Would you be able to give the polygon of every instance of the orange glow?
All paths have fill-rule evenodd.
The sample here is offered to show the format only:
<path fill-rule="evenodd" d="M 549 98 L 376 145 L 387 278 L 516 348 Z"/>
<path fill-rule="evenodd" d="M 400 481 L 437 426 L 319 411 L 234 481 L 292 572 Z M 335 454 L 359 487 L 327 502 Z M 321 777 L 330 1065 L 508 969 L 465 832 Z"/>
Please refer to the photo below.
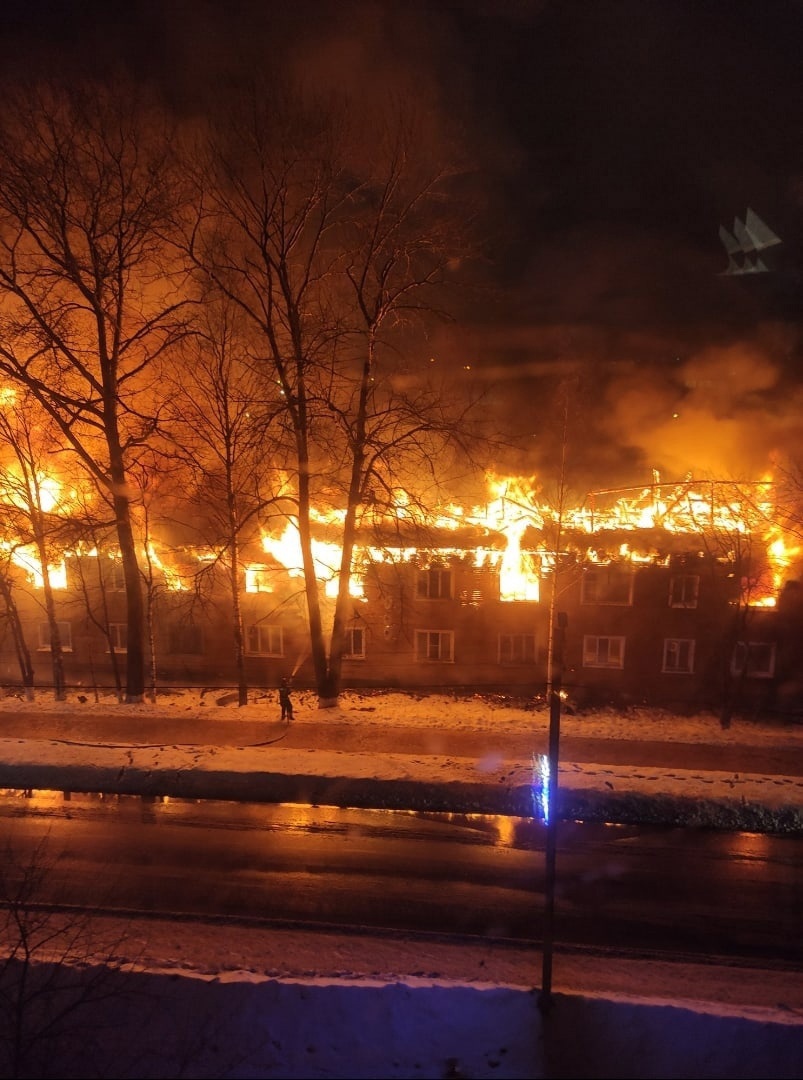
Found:
<path fill-rule="evenodd" d="M 577 553 L 591 562 L 604 563 L 616 558 L 637 563 L 668 565 L 669 552 L 655 550 L 655 531 L 674 536 L 689 535 L 720 559 L 734 558 L 737 547 L 751 539 L 765 551 L 772 570 L 771 591 L 777 592 L 793 559 L 802 549 L 788 545 L 772 522 L 771 480 L 748 484 L 711 481 L 662 484 L 656 475 L 655 483 L 645 488 L 595 492 L 580 506 L 564 508 L 561 521 L 555 508 L 537 498 L 539 489 L 534 477 L 510 477 L 488 474 L 488 500 L 484 505 L 462 506 L 453 503 L 435 508 L 424 517 L 407 493 L 399 491 L 389 518 L 396 522 L 415 522 L 442 533 L 468 528 L 504 539 L 504 546 L 478 544 L 470 549 L 437 544 L 437 558 L 471 558 L 475 567 L 486 566 L 499 572 L 501 600 L 510 601 L 539 601 L 543 576 L 554 568 L 555 552 L 549 550 L 544 537 L 544 528 L 560 524 L 565 534 L 573 533 L 573 547 L 577 547 L 578 535 L 603 536 L 609 532 L 632 531 L 633 541 L 617 541 L 612 552 L 594 545 Z M 372 562 L 407 562 L 428 556 L 429 550 L 409 545 L 363 546 L 355 546 L 353 578 L 359 577 L 355 569 Z M 301 555 L 297 526 L 289 523 L 280 537 L 263 536 L 263 545 L 293 576 L 301 576 Z M 336 544 L 319 542 L 314 549 L 317 574 L 328 596 L 335 596 L 341 550 Z M 775 601 L 769 590 L 757 595 L 754 581 L 750 604 L 770 607 Z M 315 515 L 322 524 L 337 524 L 343 520 L 343 511 Z M 350 591 L 355 598 L 364 595 L 360 582 L 352 579 Z M 537 546 L 523 547 L 528 529 Z M 651 534 L 639 544 L 639 532 Z"/>
<path fill-rule="evenodd" d="M 63 492 L 62 486 L 55 478 L 41 473 L 37 474 L 36 485 L 27 483 L 18 467 L 11 467 L 0 472 L 0 491 L 5 502 L 19 509 L 27 510 L 32 507 L 46 513 L 53 513 L 58 509 L 66 497 L 74 496 L 75 492 L 69 493 Z"/>
<path fill-rule="evenodd" d="M 44 586 L 42 563 L 33 545 L 20 546 L 4 543 L 0 546 L 2 550 L 10 551 L 12 561 L 24 571 L 29 581 L 35 588 L 40 589 Z M 58 564 L 48 566 L 48 579 L 51 587 L 55 589 L 67 589 L 67 576 L 65 560 L 61 560 Z"/>
<path fill-rule="evenodd" d="M 303 577 L 303 564 L 299 533 L 297 525 L 291 521 L 285 527 L 284 531 L 279 538 L 263 534 L 262 547 L 286 568 L 289 577 Z M 336 597 L 338 589 L 338 577 L 343 548 L 331 542 L 313 540 L 312 548 L 317 581 L 323 583 L 326 596 L 332 598 Z M 357 599 L 363 596 L 362 582 L 352 579 L 349 584 L 349 594 Z M 318 520 L 325 521 L 324 515 L 318 515 Z"/>
<path fill-rule="evenodd" d="M 170 591 L 176 592 L 181 591 L 188 591 L 192 586 L 191 582 L 185 581 L 186 572 L 183 573 L 174 567 L 169 566 L 162 560 L 152 544 L 148 544 L 148 557 L 153 566 L 157 568 L 164 574 L 166 587 Z"/>
<path fill-rule="evenodd" d="M 780 590 L 786 579 L 788 569 L 794 560 L 800 556 L 802 550 L 801 545 L 789 543 L 781 534 L 777 526 L 773 526 L 769 531 L 767 537 L 767 549 L 770 565 L 772 569 L 773 588 L 776 593 Z M 769 606 L 775 606 L 775 597 L 766 598 L 765 604 Z"/>
<path fill-rule="evenodd" d="M 374 505 L 363 508 L 348 591 L 354 599 L 364 599 L 363 570 L 373 562 L 424 563 L 432 556 L 469 560 L 476 567 L 496 571 L 502 601 L 540 601 L 544 576 L 554 572 L 557 556 L 548 539 L 560 528 L 564 547 L 581 559 L 602 564 L 615 559 L 666 566 L 671 555 L 659 536 L 690 536 L 694 546 L 723 560 L 734 559 L 749 541 L 761 550 L 770 570 L 750 582 L 748 603 L 758 606 L 770 606 L 803 550 L 775 524 L 771 479 L 750 483 L 687 480 L 665 485 L 656 474 L 653 483 L 640 489 L 618 489 L 591 493 L 580 505 L 565 507 L 561 515 L 542 497 L 536 477 L 487 475 L 485 497 L 470 505 L 447 502 L 426 512 L 406 491 L 396 490 L 393 508 L 383 514 Z M 345 510 L 313 511 L 313 525 L 330 538 L 313 540 L 314 571 L 326 597 L 333 599 L 337 594 L 342 548 L 336 541 Z M 261 546 L 292 579 L 304 577 L 297 522 L 290 517 L 280 535 L 264 533 Z M 67 514 L 78 495 L 52 475 L 36 478 L 43 512 Z M 168 589 L 182 592 L 192 587 L 187 567 L 179 568 L 155 543 L 148 547 L 148 559 L 162 572 Z M 7 535 L 3 546 L 36 587 L 42 587 L 42 569 L 31 545 L 22 546 Z M 248 593 L 274 592 L 276 568 L 260 561 L 245 566 L 245 588 Z M 0 501 L 25 510 L 24 482 L 9 469 L 0 476 Z M 431 548 L 403 542 L 399 534 L 405 531 L 411 536 L 417 525 L 439 537 L 468 533 L 459 543 L 445 545 L 435 540 Z M 63 561 L 47 569 L 54 588 L 66 588 L 66 569 Z M 368 531 L 384 529 L 391 539 L 379 545 L 365 539 Z M 283 495 L 292 498 L 288 483 L 283 483 Z M 622 531 L 632 534 L 632 539 L 622 540 Z"/>

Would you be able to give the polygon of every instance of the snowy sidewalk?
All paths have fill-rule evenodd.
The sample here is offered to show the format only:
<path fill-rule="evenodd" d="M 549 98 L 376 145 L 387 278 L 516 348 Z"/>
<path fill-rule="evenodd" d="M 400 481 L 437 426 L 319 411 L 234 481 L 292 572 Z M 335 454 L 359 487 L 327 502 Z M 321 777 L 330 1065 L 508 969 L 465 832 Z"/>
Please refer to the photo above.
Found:
<path fill-rule="evenodd" d="M 466 798 L 475 812 L 532 814 L 534 782 L 533 760 L 510 760 L 494 754 L 479 759 L 454 756 L 365 753 L 313 748 L 291 749 L 278 745 L 232 747 L 166 744 L 162 746 L 108 745 L 63 739 L 0 739 L 0 788 L 31 789 L 254 801 L 324 801 L 337 805 L 355 805 L 414 809 L 438 805 L 437 798 L 458 806 Z M 562 761 L 559 770 L 559 788 L 570 803 L 573 795 L 631 796 L 744 805 L 803 812 L 803 777 L 619 766 Z"/>

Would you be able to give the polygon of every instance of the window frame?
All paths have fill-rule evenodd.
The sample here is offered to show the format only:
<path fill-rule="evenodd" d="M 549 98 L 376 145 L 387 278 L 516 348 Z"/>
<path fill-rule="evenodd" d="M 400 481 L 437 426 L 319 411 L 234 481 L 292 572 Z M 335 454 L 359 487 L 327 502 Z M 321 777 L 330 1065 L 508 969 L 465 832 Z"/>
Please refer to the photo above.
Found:
<path fill-rule="evenodd" d="M 273 658 L 283 658 L 285 654 L 285 638 L 283 625 L 275 623 L 252 623 L 246 627 L 246 655 Z M 275 646 L 274 635 L 279 636 L 278 652 Z M 263 636 L 267 636 L 266 647 L 263 647 Z M 256 648 L 252 641 L 256 635 Z"/>
<path fill-rule="evenodd" d="M 663 644 L 662 667 L 662 674 L 694 674 L 695 650 L 695 638 L 664 638 Z M 683 654 L 686 653 L 686 665 L 681 665 L 678 661 L 674 665 L 670 664 L 670 654 L 673 648 L 676 652 L 679 660 L 683 660 Z"/>
<path fill-rule="evenodd" d="M 633 605 L 635 574 L 632 568 L 623 569 L 618 566 L 608 565 L 585 567 L 581 576 L 580 603 L 585 606 L 617 606 L 624 607 Z M 627 585 L 627 599 L 610 598 L 618 593 L 617 585 Z M 590 589 L 590 582 L 600 582 L 602 578 L 603 589 L 598 586 L 594 590 Z M 589 596 L 589 591 L 593 591 L 595 595 Z"/>
<path fill-rule="evenodd" d="M 527 664 L 536 664 L 536 635 L 532 633 L 499 633 L 497 640 L 497 662 L 503 666 L 519 666 Z M 505 655 L 505 643 L 509 643 L 508 655 Z M 520 645 L 518 650 L 515 646 L 516 642 Z"/>
<path fill-rule="evenodd" d="M 268 575 L 273 572 L 270 567 L 257 565 L 244 568 L 244 592 L 250 595 L 269 594 L 274 591 L 273 584 L 268 579 Z"/>
<path fill-rule="evenodd" d="M 62 653 L 73 652 L 72 631 L 72 624 L 68 621 L 60 620 L 56 620 L 59 632 Z M 36 652 L 52 652 L 52 647 L 50 637 L 50 624 L 46 622 L 39 622 L 37 630 L 38 643 Z"/>
<path fill-rule="evenodd" d="M 343 659 L 352 660 L 364 660 L 366 657 L 366 634 L 364 626 L 353 626 L 345 628 L 344 632 L 346 639 L 344 646 Z M 359 650 L 354 650 L 354 640 L 356 634 L 360 639 L 360 646 Z"/>
<path fill-rule="evenodd" d="M 742 677 L 756 679 L 771 679 L 775 677 L 776 655 L 776 643 L 765 641 L 736 641 L 731 657 L 730 672 L 733 677 Z M 755 661 L 760 654 L 766 654 L 767 661 L 758 671 Z M 738 661 L 740 651 L 744 651 L 746 663 L 743 670 L 744 661 Z"/>
<path fill-rule="evenodd" d="M 108 593 L 121 594 L 126 593 L 125 574 L 124 567 L 121 559 L 110 559 L 108 562 L 108 574 L 104 574 L 104 584 Z"/>
<path fill-rule="evenodd" d="M 700 574 L 674 574 L 670 577 L 668 603 L 670 608 L 681 609 L 694 609 L 698 608 L 699 596 Z M 686 597 L 688 583 L 692 583 L 692 597 Z M 677 587 L 682 595 L 677 599 L 674 595 Z"/>
<path fill-rule="evenodd" d="M 617 670 L 623 670 L 626 648 L 626 638 L 622 635 L 583 635 L 582 667 Z M 611 651 L 610 646 L 613 642 L 617 643 L 618 662 L 610 662 Z M 602 641 L 608 643 L 605 648 L 608 659 L 604 661 L 600 661 L 601 645 Z M 594 659 L 592 660 L 592 650 Z"/>
<path fill-rule="evenodd" d="M 454 663 L 454 630 L 424 629 L 415 629 L 414 634 L 414 654 L 416 662 L 425 663 Z M 440 655 L 436 656 L 430 655 L 430 649 L 431 639 L 437 636 L 438 644 L 437 651 L 442 654 L 442 643 L 446 642 L 449 656 Z M 426 647 L 422 650 L 421 643 L 425 637 L 427 642 Z"/>
<path fill-rule="evenodd" d="M 416 576 L 416 598 L 420 600 L 453 600 L 454 578 L 452 568 L 443 566 L 432 566 L 424 568 L 418 568 Z M 433 583 L 437 580 L 437 588 L 433 588 Z M 444 582 L 447 586 L 444 591 Z"/>
<path fill-rule="evenodd" d="M 128 625 L 124 622 L 110 622 L 108 625 L 108 635 L 110 643 L 110 647 L 107 641 L 107 652 L 111 652 L 112 646 L 115 653 L 127 653 L 127 637 Z M 124 644 L 120 644 L 121 630 Z"/>

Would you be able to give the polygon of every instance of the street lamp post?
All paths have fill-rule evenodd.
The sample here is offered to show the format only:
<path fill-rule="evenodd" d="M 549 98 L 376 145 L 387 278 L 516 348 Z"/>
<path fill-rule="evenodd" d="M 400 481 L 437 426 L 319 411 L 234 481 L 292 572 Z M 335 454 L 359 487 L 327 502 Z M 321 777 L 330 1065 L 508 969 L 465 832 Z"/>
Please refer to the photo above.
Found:
<path fill-rule="evenodd" d="M 545 1013 L 552 1005 L 552 977 L 556 868 L 558 782 L 563 655 L 566 629 L 568 622 L 566 613 L 559 612 L 554 628 L 551 660 L 549 741 L 548 750 L 548 790 L 546 804 L 545 898 L 541 990 L 539 998 L 539 1008 Z"/>

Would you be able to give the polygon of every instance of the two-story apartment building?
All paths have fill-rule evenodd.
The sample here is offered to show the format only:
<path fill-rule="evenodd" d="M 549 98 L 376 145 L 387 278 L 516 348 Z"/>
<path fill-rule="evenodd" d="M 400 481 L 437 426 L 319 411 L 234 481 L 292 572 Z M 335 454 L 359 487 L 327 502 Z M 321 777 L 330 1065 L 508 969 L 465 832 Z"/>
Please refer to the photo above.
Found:
<path fill-rule="evenodd" d="M 459 550 L 449 536 L 443 544 L 366 562 L 348 622 L 342 680 L 345 686 L 482 689 L 521 695 L 543 695 L 548 682 L 552 626 L 559 612 L 566 623 L 560 664 L 563 688 L 577 702 L 655 703 L 673 707 L 715 706 L 734 693 L 745 707 L 797 709 L 803 683 L 803 589 L 789 582 L 777 607 L 751 607 L 743 602 L 741 578 L 732 562 L 714 557 L 684 538 L 668 550 L 639 558 L 576 551 L 549 558 L 536 546 L 518 553 L 527 564 L 531 588 L 512 589 L 506 582 L 501 546 Z M 150 636 L 157 685 L 234 686 L 236 681 L 232 604 L 221 572 L 206 571 L 202 586 L 187 587 L 195 571 L 188 556 L 186 566 L 165 571 L 152 589 Z M 96 555 L 67 557 L 54 590 L 68 685 L 114 686 L 114 668 L 127 648 L 124 585 L 118 560 Z M 251 686 L 275 686 L 283 675 L 293 673 L 298 685 L 313 685 L 305 608 L 300 579 L 262 551 L 245 558 L 239 586 L 248 679 Z M 37 577 L 16 566 L 13 592 L 40 686 L 49 685 L 50 636 Z M 0 622 L 0 676 L 6 686 L 19 685 L 20 675 L 8 613 Z"/>

